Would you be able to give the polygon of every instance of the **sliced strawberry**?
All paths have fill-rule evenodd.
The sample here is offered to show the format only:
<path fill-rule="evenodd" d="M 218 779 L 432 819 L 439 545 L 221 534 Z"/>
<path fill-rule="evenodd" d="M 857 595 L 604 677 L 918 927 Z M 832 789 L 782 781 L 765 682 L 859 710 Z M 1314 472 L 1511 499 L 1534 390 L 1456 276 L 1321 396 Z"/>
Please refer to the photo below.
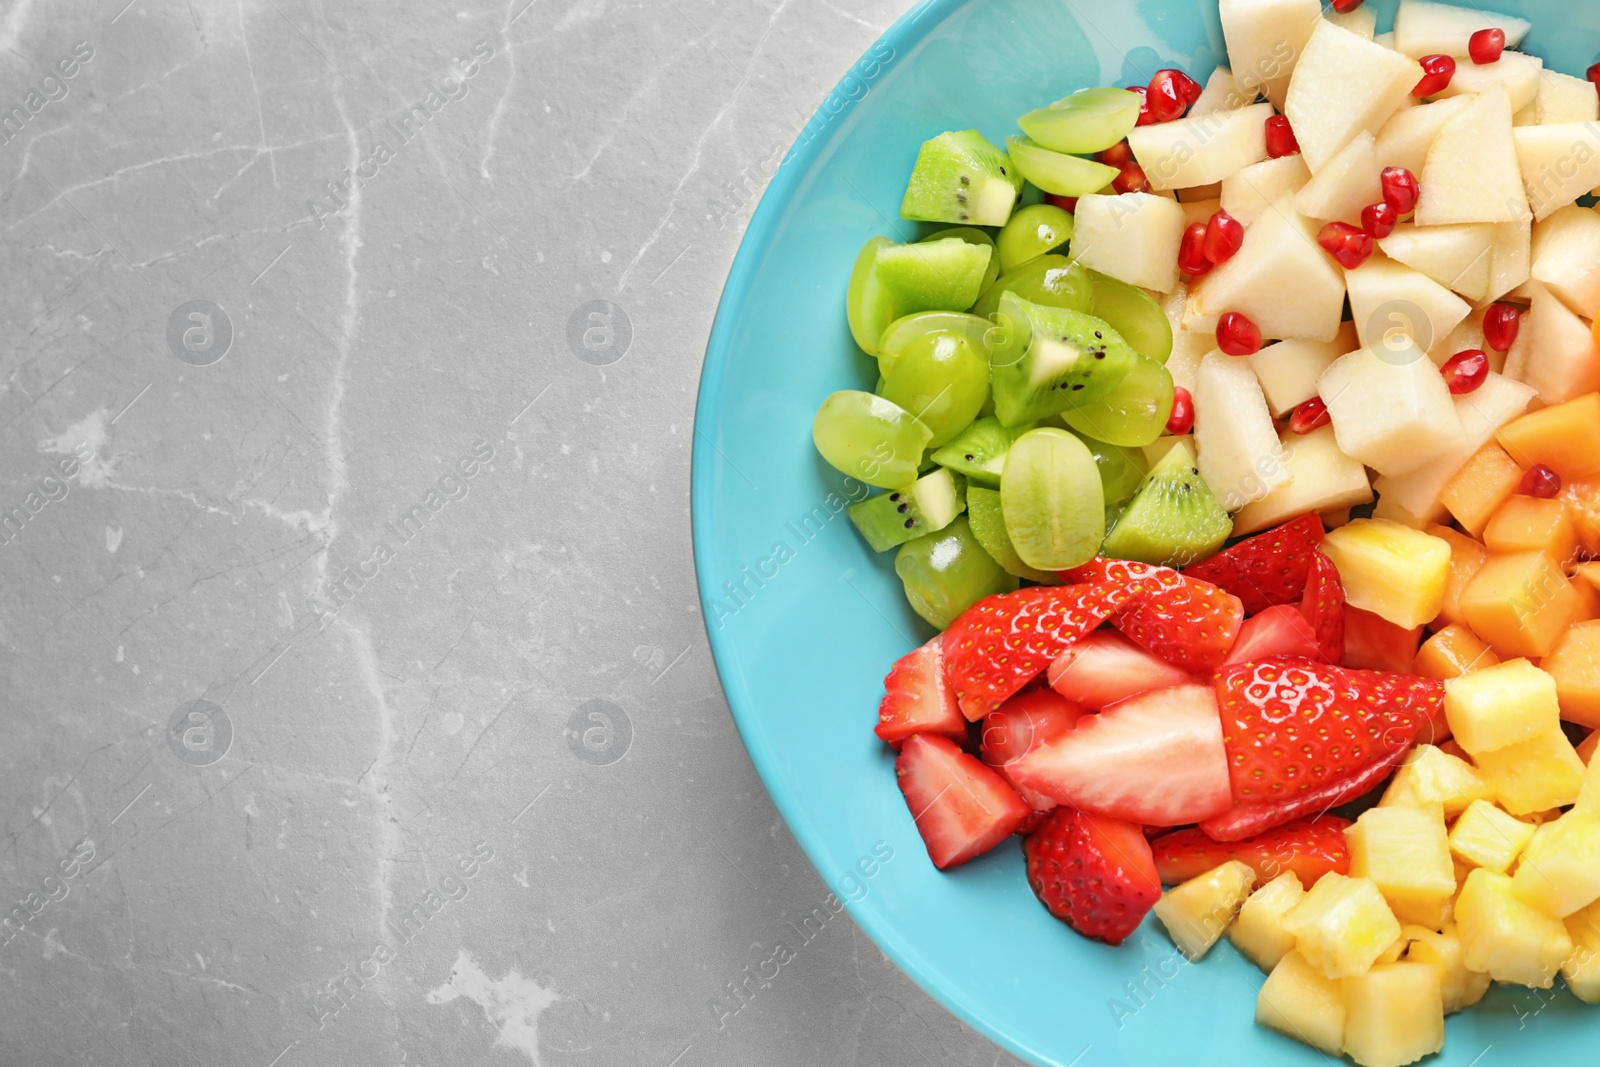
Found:
<path fill-rule="evenodd" d="M 1223 665 L 1260 660 L 1279 656 L 1313 660 L 1321 659 L 1316 632 L 1297 606 L 1277 604 L 1244 621 L 1237 640 Z"/>
<path fill-rule="evenodd" d="M 1071 731 L 1075 723 L 1086 713 L 1084 709 L 1049 689 L 1029 689 L 1017 694 L 983 720 L 980 755 L 983 762 L 993 767 L 1010 783 L 1009 767 L 1020 760 L 1035 747 L 1052 741 Z M 1058 804 L 1053 799 L 1010 782 L 1036 812 L 1048 811 Z"/>
<path fill-rule="evenodd" d="M 896 761 L 896 777 L 935 867 L 942 869 L 960 865 L 990 850 L 1011 835 L 1029 816 L 1032 810 L 999 774 L 962 750 L 947 737 L 917 733 L 906 740 Z"/>
<path fill-rule="evenodd" d="M 1058 808 L 1024 842 L 1028 882 L 1049 912 L 1082 934 L 1117 946 L 1133 931 L 1159 899 L 1162 890 L 1150 847 L 1138 825 L 1067 808 Z"/>
<path fill-rule="evenodd" d="M 1186 576 L 1210 583 L 1238 597 L 1248 614 L 1257 614 L 1269 607 L 1298 601 L 1306 585 L 1312 553 L 1325 535 L 1319 515 L 1307 514 L 1282 526 L 1246 539 L 1182 571 Z"/>
<path fill-rule="evenodd" d="M 1212 671 L 1222 663 L 1237 639 L 1244 617 L 1242 605 L 1238 598 L 1204 582 L 1176 576 L 1177 584 L 1168 584 L 1156 591 L 1138 595 L 1112 617 L 1113 624 L 1133 641 L 1164 660 L 1185 670 L 1203 673 Z"/>
<path fill-rule="evenodd" d="M 967 738 L 967 723 L 946 681 L 941 642 L 936 638 L 897 661 L 885 680 L 885 695 L 880 704 L 880 719 L 875 731 L 878 737 L 898 750 L 906 738 L 917 733 L 940 734 L 961 743 Z"/>
<path fill-rule="evenodd" d="M 1282 803 L 1329 783 L 1357 776 L 1370 766 L 1392 763 L 1407 751 L 1443 704 L 1443 684 L 1430 679 L 1352 670 L 1308 662 L 1267 661 L 1230 665 L 1217 673 L 1216 688 L 1234 800 L 1241 804 Z"/>
<path fill-rule="evenodd" d="M 1227 810 L 1233 801 L 1214 691 L 1207 685 L 1187 685 L 1146 693 L 1079 720 L 1072 732 L 1034 749 L 1007 770 L 1012 781 L 1070 806 L 1148 826 L 1175 826 L 1196 822 Z"/>
<path fill-rule="evenodd" d="M 1101 629 L 1075 642 L 1051 664 L 1047 676 L 1051 688 L 1070 701 L 1098 710 L 1143 692 L 1195 682 L 1191 675 L 1144 650 L 1116 632 Z"/>
<path fill-rule="evenodd" d="M 1421 642 L 1423 628 L 1404 629 L 1370 612 L 1346 606 L 1342 664 L 1348 668 L 1410 674 Z"/>
<path fill-rule="evenodd" d="M 1199 829 L 1216 841 L 1236 841 L 1246 839 L 1305 816 L 1319 816 L 1338 806 L 1358 799 L 1373 791 L 1389 777 L 1399 762 L 1398 757 L 1394 761 L 1377 763 L 1348 778 L 1330 782 L 1287 801 L 1237 805 L 1221 815 L 1200 822 Z"/>
<path fill-rule="evenodd" d="M 1198 828 L 1181 829 L 1154 839 L 1151 844 L 1157 868 L 1163 884 L 1176 885 L 1206 873 L 1224 863 L 1238 859 L 1254 869 L 1261 884 L 1271 880 L 1286 870 L 1293 872 L 1307 889 L 1327 872 L 1349 873 L 1349 857 L 1344 831 L 1350 822 L 1332 814 L 1316 818 L 1302 819 L 1241 840 L 1217 843 Z"/>
<path fill-rule="evenodd" d="M 1342 663 L 1345 647 L 1345 598 L 1341 579 L 1332 561 L 1317 549 L 1311 551 L 1311 564 L 1300 609 L 1316 633 L 1320 660 L 1332 664 Z"/>
<path fill-rule="evenodd" d="M 974 722 L 1000 706 L 1004 701 L 1046 670 L 1050 663 L 1074 641 L 1094 630 L 1130 595 L 1128 588 L 1109 583 L 1033 588 L 987 597 L 962 614 L 942 636 L 946 677 L 965 716 Z"/>

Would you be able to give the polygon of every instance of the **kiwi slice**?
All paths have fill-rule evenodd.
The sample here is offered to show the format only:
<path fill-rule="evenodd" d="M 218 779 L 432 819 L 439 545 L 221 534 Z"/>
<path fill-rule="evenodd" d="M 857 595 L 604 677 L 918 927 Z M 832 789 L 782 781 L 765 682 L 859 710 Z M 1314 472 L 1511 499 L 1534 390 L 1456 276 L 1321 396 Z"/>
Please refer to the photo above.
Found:
<path fill-rule="evenodd" d="M 1001 268 L 996 239 L 984 230 L 968 226 L 942 229 L 923 238 L 919 243 L 925 243 L 952 238 L 959 239 L 976 246 L 987 247 L 992 253 L 988 267 L 985 272 L 981 291 L 987 289 L 997 278 Z"/>
<path fill-rule="evenodd" d="M 1233 521 L 1201 477 L 1189 444 L 1179 441 L 1149 473 L 1104 542 L 1102 551 L 1105 556 L 1180 568 L 1210 555 L 1219 549 L 1233 531 Z"/>
<path fill-rule="evenodd" d="M 975 485 L 998 489 L 1009 449 L 1014 442 L 1035 425 L 1031 422 L 1007 428 L 996 417 L 981 417 L 955 438 L 932 454 L 932 459 L 940 465 L 964 476 Z"/>
<path fill-rule="evenodd" d="M 969 487 L 967 498 L 968 518 L 973 535 L 986 552 L 1009 574 L 1041 584 L 1057 585 L 1061 582 L 1057 575 L 1028 566 L 1018 554 L 1006 529 L 999 490 Z"/>
<path fill-rule="evenodd" d="M 935 468 L 932 472 L 920 478 L 908 488 L 881 494 L 851 506 L 847 511 L 851 520 L 875 552 L 884 552 L 922 535 L 940 530 L 949 525 L 967 507 L 965 480 L 943 469 Z"/>
<path fill-rule="evenodd" d="M 900 211 L 905 219 L 984 226 L 1002 226 L 1008 220 L 1023 182 L 1006 153 L 972 130 L 944 133 L 922 144 Z"/>
<path fill-rule="evenodd" d="M 1087 313 L 1094 311 L 1095 293 L 1090 272 L 1077 263 L 1061 255 L 1047 254 L 1030 260 L 1013 268 L 1004 269 L 1000 275 L 984 292 L 971 310 L 971 314 L 987 319 L 999 310 L 999 304 L 1005 293 L 1010 292 L 1030 302 L 1049 307 L 1061 307 Z"/>
<path fill-rule="evenodd" d="M 877 251 L 875 270 L 878 282 L 900 315 L 923 311 L 964 311 L 976 303 L 982 291 L 987 269 L 994 256 L 993 248 L 969 243 L 959 238 L 948 238 L 930 242 L 906 245 L 885 245 Z"/>
<path fill-rule="evenodd" d="M 1071 309 L 1043 307 L 1006 292 L 1002 297 L 996 319 L 997 327 L 990 350 L 996 413 L 1003 424 L 1012 426 L 1090 404 L 1108 395 L 1124 378 L 1137 359 L 1134 350 L 1104 321 Z"/>

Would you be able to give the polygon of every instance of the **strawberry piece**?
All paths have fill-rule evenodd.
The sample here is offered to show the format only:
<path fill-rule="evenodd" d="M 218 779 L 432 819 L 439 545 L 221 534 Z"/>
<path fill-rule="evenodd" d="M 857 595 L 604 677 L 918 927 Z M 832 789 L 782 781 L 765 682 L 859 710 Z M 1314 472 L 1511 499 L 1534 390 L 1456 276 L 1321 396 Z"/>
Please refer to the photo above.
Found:
<path fill-rule="evenodd" d="M 878 737 L 897 750 L 906 739 L 917 732 L 944 735 L 961 744 L 967 739 L 967 723 L 945 679 L 941 641 L 936 638 L 897 661 L 885 680 L 885 695 L 880 703 L 879 722 L 875 730 Z"/>
<path fill-rule="evenodd" d="M 1011 835 L 1033 811 L 999 774 L 962 750 L 947 737 L 917 733 L 906 740 L 895 764 L 898 782 L 934 865 L 941 870 L 960 865 L 990 850 Z"/>
<path fill-rule="evenodd" d="M 1323 540 L 1324 530 L 1320 517 L 1312 512 L 1272 530 L 1246 539 L 1203 561 L 1185 568 L 1185 576 L 1210 583 L 1238 597 L 1246 613 L 1254 615 L 1271 606 L 1296 602 L 1305 587 L 1311 564 L 1311 552 Z"/>
<path fill-rule="evenodd" d="M 982 718 L 1047 669 L 1050 663 L 1074 641 L 1094 630 L 1131 594 L 1127 589 L 1109 583 L 1058 587 L 1034 587 L 986 598 L 959 616 L 942 637 L 946 678 L 965 716 L 972 722 Z"/>
<path fill-rule="evenodd" d="M 1101 714 L 1082 717 L 1070 733 L 1037 747 L 1008 769 L 1010 780 L 1068 806 L 1149 826 L 1178 826 L 1226 812 L 1233 801 L 1221 723 L 1211 686 L 1189 685 L 1149 692 L 1117 704 Z"/>
<path fill-rule="evenodd" d="M 1286 801 L 1237 805 L 1223 814 L 1200 822 L 1199 829 L 1214 840 L 1227 842 L 1243 840 L 1306 816 L 1322 816 L 1332 808 L 1358 799 L 1373 791 L 1391 775 L 1398 763 L 1398 759 L 1375 764 L 1350 777 L 1331 782 Z"/>
<path fill-rule="evenodd" d="M 1345 642 L 1345 599 L 1340 575 L 1331 560 L 1314 548 L 1311 552 L 1311 565 L 1300 610 L 1316 632 L 1318 648 L 1317 658 L 1326 663 L 1337 664 L 1343 661 Z"/>
<path fill-rule="evenodd" d="M 1241 628 L 1238 639 L 1223 665 L 1256 661 L 1280 656 L 1311 660 L 1320 659 L 1317 632 L 1298 607 L 1291 605 L 1276 605 L 1246 620 Z"/>
<path fill-rule="evenodd" d="M 1050 913 L 1083 935 L 1117 945 L 1133 932 L 1160 897 L 1160 882 L 1149 844 L 1137 825 L 1061 807 L 1051 814 L 1023 844 L 1029 884 Z"/>
<path fill-rule="evenodd" d="M 1050 687 L 1063 697 L 1085 707 L 1098 710 L 1144 692 L 1195 682 L 1191 675 L 1144 650 L 1118 633 L 1102 630 L 1091 634 L 1074 643 L 1051 664 L 1047 676 Z"/>
<path fill-rule="evenodd" d="M 1169 663 L 1185 670 L 1206 673 L 1220 665 L 1233 645 L 1244 617 L 1239 599 L 1204 581 L 1195 581 L 1167 567 L 1097 557 L 1063 575 L 1067 580 L 1123 587 L 1130 599 L 1109 620 L 1132 641 Z"/>
<path fill-rule="evenodd" d="M 1416 655 L 1420 647 L 1423 628 L 1404 629 L 1375 614 L 1346 605 L 1344 616 L 1344 647 L 1341 662 L 1346 668 L 1402 674 L 1412 674 Z"/>
<path fill-rule="evenodd" d="M 1407 751 L 1443 704 L 1443 683 L 1429 679 L 1342 668 L 1306 662 L 1268 661 L 1230 665 L 1217 673 L 1216 688 L 1234 800 L 1246 804 L 1287 801 L 1331 782 L 1351 778 L 1373 765 L 1395 762 Z"/>
<path fill-rule="evenodd" d="M 1058 805 L 1055 800 L 1019 785 L 1011 780 L 1009 768 L 1035 748 L 1069 733 L 1077 721 L 1087 713 L 1083 708 L 1049 689 L 1030 689 L 1013 696 L 999 708 L 984 717 L 981 735 L 980 757 L 985 764 L 995 768 L 1018 792 L 1036 812 L 1048 811 Z"/>
<path fill-rule="evenodd" d="M 1226 862 L 1237 860 L 1252 867 L 1263 885 L 1285 871 L 1292 871 L 1307 889 L 1326 873 L 1348 874 L 1349 858 L 1344 831 L 1350 821 L 1331 814 L 1317 818 L 1301 819 L 1237 841 L 1217 842 L 1195 827 L 1162 835 L 1151 842 L 1153 857 L 1162 883 L 1174 886 L 1204 874 Z"/>

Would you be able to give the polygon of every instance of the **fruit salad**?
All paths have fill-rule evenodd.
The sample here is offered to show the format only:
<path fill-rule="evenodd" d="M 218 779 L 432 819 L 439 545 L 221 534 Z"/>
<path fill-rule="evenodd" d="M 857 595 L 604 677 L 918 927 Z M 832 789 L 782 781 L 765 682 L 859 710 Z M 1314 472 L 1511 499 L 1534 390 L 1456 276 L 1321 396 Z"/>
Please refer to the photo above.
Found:
<path fill-rule="evenodd" d="M 1583 1002 L 1600 996 L 1600 601 L 1600 209 L 1600 62 L 1583 79 L 1552 71 L 1521 45 L 1528 22 L 1471 7 L 1402 0 L 1390 33 L 1356 0 L 1218 0 L 1228 63 L 1205 77 L 1165 68 L 1143 86 L 1086 88 L 1022 116 L 1002 145 L 964 129 L 928 139 L 912 163 L 901 211 L 921 239 L 870 238 L 852 266 L 847 323 L 878 384 L 829 395 L 814 419 L 814 445 L 832 467 L 881 491 L 849 510 L 866 547 L 892 557 L 909 605 L 937 634 L 888 669 L 876 727 L 933 866 L 949 871 L 1018 839 L 1027 881 L 1045 909 L 1080 935 L 1117 946 L 1151 915 L 1190 960 L 1225 938 L 1265 973 L 1254 1015 L 1259 1025 L 1367 1067 L 1400 1067 L 1443 1048 L 1446 1015 L 1475 1005 L 1493 982 L 1544 989 L 1560 980 Z"/>

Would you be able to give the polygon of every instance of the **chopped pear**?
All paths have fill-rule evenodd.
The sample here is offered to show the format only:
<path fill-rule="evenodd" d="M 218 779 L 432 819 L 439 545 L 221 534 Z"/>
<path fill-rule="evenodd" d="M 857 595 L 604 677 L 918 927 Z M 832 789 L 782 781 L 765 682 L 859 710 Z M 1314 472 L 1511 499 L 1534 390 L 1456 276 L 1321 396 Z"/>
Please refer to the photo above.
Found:
<path fill-rule="evenodd" d="M 1267 159 L 1242 169 L 1222 181 L 1221 198 L 1223 210 L 1249 227 L 1285 196 L 1296 194 L 1311 180 L 1311 174 L 1302 155 L 1294 154 L 1277 159 Z"/>
<path fill-rule="evenodd" d="M 1420 177 L 1426 164 L 1428 152 L 1443 126 L 1467 108 L 1472 101 L 1462 98 L 1452 98 L 1434 103 L 1398 110 L 1379 132 L 1376 141 L 1376 152 L 1380 168 L 1401 167 Z"/>
<path fill-rule="evenodd" d="M 1494 224 L 1494 247 L 1492 252 L 1489 290 L 1484 301 L 1495 301 L 1526 283 L 1531 278 L 1531 245 L 1533 221 L 1531 217 L 1525 217 L 1517 221 Z"/>
<path fill-rule="evenodd" d="M 1201 95 L 1189 109 L 1188 117 L 1194 118 L 1220 111 L 1233 111 L 1256 102 L 1256 91 L 1242 89 L 1228 67 L 1220 66 L 1214 70 Z"/>
<path fill-rule="evenodd" d="M 1372 347 L 1400 350 L 1401 339 L 1410 339 L 1426 352 L 1436 340 L 1446 336 L 1471 314 L 1471 306 L 1439 283 L 1418 270 L 1375 255 L 1356 270 L 1345 272 L 1352 315 L 1362 344 Z"/>
<path fill-rule="evenodd" d="M 1321 4 L 1316 0 L 1219 0 L 1219 12 L 1231 70 L 1240 90 L 1266 96 L 1277 109 L 1283 106 L 1297 61 L 1320 20 Z"/>
<path fill-rule="evenodd" d="M 1513 131 L 1518 163 L 1528 198 L 1536 219 L 1543 220 L 1587 194 L 1600 183 L 1600 124 L 1592 122 L 1571 123 L 1525 127 Z"/>
<path fill-rule="evenodd" d="M 1362 209 L 1384 199 L 1376 153 L 1376 140 L 1372 133 L 1362 129 L 1340 152 L 1327 162 L 1297 195 L 1295 201 L 1296 209 L 1308 217 L 1324 221 L 1342 221 L 1359 225 Z"/>
<path fill-rule="evenodd" d="M 1187 222 L 1183 207 L 1174 201 L 1154 194 L 1133 192 L 1115 196 L 1093 194 L 1080 197 L 1075 215 L 1076 225 L 1072 240 L 1073 256 L 1082 266 L 1135 286 L 1166 293 L 1175 290 L 1179 282 L 1178 250 Z"/>
<path fill-rule="evenodd" d="M 1550 291 L 1540 284 L 1535 290 L 1524 331 L 1531 331 L 1531 344 L 1518 368 L 1518 379 L 1535 390 L 1541 402 L 1553 406 L 1600 390 L 1600 357 L 1591 325 L 1577 315 Z"/>
<path fill-rule="evenodd" d="M 1600 212 L 1575 206 L 1567 206 L 1538 225 L 1537 251 L 1533 257 L 1531 277 L 1564 302 L 1575 313 L 1592 319 L 1600 309 Z"/>
<path fill-rule="evenodd" d="M 1495 231 L 1490 223 L 1421 227 L 1409 224 L 1399 225 L 1390 236 L 1378 242 L 1385 255 L 1393 260 L 1411 267 L 1470 300 L 1484 300 L 1490 287 Z"/>
<path fill-rule="evenodd" d="M 1536 103 L 1539 82 L 1543 69 L 1543 61 L 1537 57 L 1515 52 L 1508 51 L 1494 64 L 1479 65 L 1466 61 L 1459 61 L 1456 74 L 1446 88 L 1437 97 L 1441 99 L 1463 96 L 1474 96 L 1496 86 L 1504 89 L 1510 100 L 1513 113 Z"/>
<path fill-rule="evenodd" d="M 1336 25 L 1368 41 L 1372 41 L 1376 38 L 1377 14 L 1372 7 L 1363 6 L 1348 12 L 1341 12 L 1331 9 L 1324 13 L 1325 18 Z"/>
<path fill-rule="evenodd" d="M 1429 151 L 1421 179 L 1421 194 L 1415 220 L 1419 225 L 1483 222 L 1497 223 L 1517 221 L 1529 213 L 1529 206 L 1516 155 L 1509 96 L 1498 86 L 1478 95 L 1461 113 L 1444 124 Z"/>
<path fill-rule="evenodd" d="M 1265 120 L 1274 113 L 1271 105 L 1263 103 L 1223 112 L 1139 127 L 1130 132 L 1128 142 L 1152 189 L 1160 191 L 1207 185 L 1221 181 L 1244 167 L 1268 158 L 1265 139 Z"/>
<path fill-rule="evenodd" d="M 1196 445 L 1201 476 L 1228 511 L 1234 512 L 1290 480 L 1287 462 L 1260 385 L 1247 363 L 1217 351 L 1206 356 L 1200 365 L 1194 396 Z"/>
<path fill-rule="evenodd" d="M 1436 367 L 1413 341 L 1403 336 L 1380 347 L 1366 347 L 1336 360 L 1319 382 L 1319 393 L 1325 401 L 1341 451 L 1385 475 L 1403 475 L 1441 457 L 1463 433 L 1452 397 Z"/>
<path fill-rule="evenodd" d="M 1471 35 L 1481 29 L 1498 28 L 1505 32 L 1507 48 L 1514 48 L 1525 38 L 1532 25 L 1526 20 L 1473 7 L 1462 7 L 1420 0 L 1402 0 L 1395 18 L 1395 46 L 1399 51 L 1418 58 L 1433 54 L 1467 56 Z"/>
<path fill-rule="evenodd" d="M 1345 282 L 1343 274 L 1316 242 L 1317 225 L 1294 210 L 1291 198 L 1285 197 L 1247 229 L 1240 251 L 1206 277 L 1194 288 L 1200 312 L 1211 318 L 1231 311 L 1247 315 L 1267 338 L 1331 341 L 1337 337 L 1343 315 Z"/>
<path fill-rule="evenodd" d="M 1423 73 L 1419 63 L 1321 19 L 1296 64 L 1284 108 L 1312 173 L 1318 172 L 1361 131 L 1376 133 L 1407 100 Z"/>
<path fill-rule="evenodd" d="M 1374 497 L 1365 467 L 1339 450 L 1332 426 L 1324 426 L 1303 437 L 1286 430 L 1281 445 L 1288 462 L 1290 480 L 1257 501 L 1246 505 L 1235 517 L 1235 535 L 1242 535 L 1270 528 L 1309 512 L 1335 511 L 1369 503 Z"/>
<path fill-rule="evenodd" d="M 1593 82 L 1546 69 L 1539 80 L 1538 95 L 1535 102 L 1535 124 L 1540 125 L 1593 122 L 1600 119 L 1600 96 L 1596 92 Z"/>
<path fill-rule="evenodd" d="M 1274 417 L 1281 417 L 1315 395 L 1320 377 L 1335 360 L 1359 347 L 1353 325 L 1347 323 L 1339 338 L 1331 342 L 1299 340 L 1279 342 L 1265 347 L 1247 358 L 1263 388 Z"/>

